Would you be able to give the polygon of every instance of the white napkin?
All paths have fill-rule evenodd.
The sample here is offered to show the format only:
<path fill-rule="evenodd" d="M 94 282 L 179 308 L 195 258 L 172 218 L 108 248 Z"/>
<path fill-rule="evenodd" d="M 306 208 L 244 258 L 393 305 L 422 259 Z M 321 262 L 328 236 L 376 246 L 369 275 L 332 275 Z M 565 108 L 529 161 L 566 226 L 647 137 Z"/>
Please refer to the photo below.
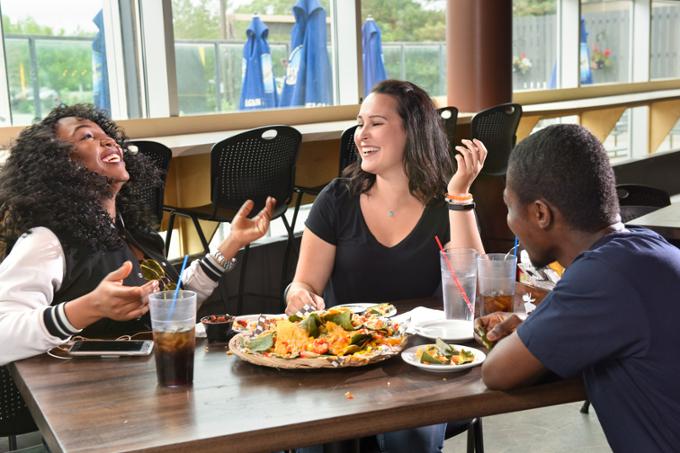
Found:
<path fill-rule="evenodd" d="M 430 309 L 430 308 L 419 306 L 410 311 L 401 314 L 392 318 L 392 320 L 407 326 L 406 333 L 415 334 L 415 327 L 419 324 L 429 321 L 445 319 L 445 316 L 443 310 Z"/>

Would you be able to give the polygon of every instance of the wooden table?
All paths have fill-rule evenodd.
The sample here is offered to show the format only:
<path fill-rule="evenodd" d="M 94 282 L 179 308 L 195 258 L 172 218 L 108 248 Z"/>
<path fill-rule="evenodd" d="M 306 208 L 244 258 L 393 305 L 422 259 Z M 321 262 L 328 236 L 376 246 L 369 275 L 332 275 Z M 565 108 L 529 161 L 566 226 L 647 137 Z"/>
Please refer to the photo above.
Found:
<path fill-rule="evenodd" d="M 508 392 L 488 391 L 480 378 L 480 367 L 444 375 L 425 372 L 408 365 L 398 358 L 363 368 L 310 371 L 284 371 L 254 366 L 227 355 L 223 349 L 206 349 L 201 342 L 196 353 L 194 385 L 189 391 L 157 388 L 154 358 L 56 360 L 43 355 L 10 364 L 13 375 L 51 451 L 221 451 L 258 452 L 317 444 L 450 420 L 464 419 L 583 400 L 585 396 L 580 379 L 560 381 Z M 406 302 L 400 310 L 423 302 L 432 306 L 432 300 Z M 351 392 L 354 398 L 346 399 L 345 392 Z"/>
<path fill-rule="evenodd" d="M 655 231 L 668 240 L 680 240 L 680 203 L 674 203 L 670 205 L 651 212 L 647 214 L 627 222 L 627 225 L 646 227 Z"/>

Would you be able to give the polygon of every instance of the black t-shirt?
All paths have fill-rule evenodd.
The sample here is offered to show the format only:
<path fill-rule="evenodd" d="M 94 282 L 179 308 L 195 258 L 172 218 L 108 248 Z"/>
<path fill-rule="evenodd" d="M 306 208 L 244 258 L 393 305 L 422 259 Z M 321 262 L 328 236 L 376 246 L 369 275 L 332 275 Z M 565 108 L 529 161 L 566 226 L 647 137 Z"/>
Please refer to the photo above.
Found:
<path fill-rule="evenodd" d="M 328 184 L 316 199 L 305 225 L 315 234 L 325 241 L 336 246 L 334 268 L 323 295 L 327 307 L 345 303 L 360 302 L 379 302 L 432 296 L 437 290 L 441 282 L 439 250 L 434 238 L 437 234 L 444 244 L 449 240 L 449 220 L 448 211 L 444 201 L 433 201 L 427 205 L 418 223 L 408 236 L 393 247 L 386 247 L 378 242 L 368 228 L 361 211 L 358 196 L 351 196 L 346 179 L 338 178 Z"/>

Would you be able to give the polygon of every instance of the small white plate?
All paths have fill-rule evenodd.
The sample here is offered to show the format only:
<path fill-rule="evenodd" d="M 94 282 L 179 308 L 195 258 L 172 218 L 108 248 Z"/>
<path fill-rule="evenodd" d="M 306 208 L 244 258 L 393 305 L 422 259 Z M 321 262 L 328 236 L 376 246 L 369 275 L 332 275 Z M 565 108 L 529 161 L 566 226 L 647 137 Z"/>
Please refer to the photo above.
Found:
<path fill-rule="evenodd" d="M 466 346 L 452 344 L 458 349 L 464 349 L 473 353 L 474 354 L 474 358 L 473 362 L 467 363 L 460 365 L 441 365 L 422 363 L 419 361 L 416 355 L 418 348 L 429 346 L 430 345 L 425 345 L 415 346 L 402 351 L 401 356 L 404 361 L 410 365 L 417 367 L 429 372 L 438 373 L 445 373 L 461 371 L 473 367 L 480 365 L 486 358 L 486 354 L 480 350 Z"/>
<path fill-rule="evenodd" d="M 465 341 L 473 339 L 473 322 L 460 320 L 435 320 L 421 323 L 414 326 L 415 333 L 425 338 L 434 339 L 440 338 L 445 341 Z"/>
<path fill-rule="evenodd" d="M 364 313 L 368 308 L 381 304 L 379 303 L 349 303 L 347 304 L 341 304 L 330 308 L 339 307 L 349 308 L 353 313 L 360 314 Z M 391 317 L 397 315 L 397 309 L 393 305 L 391 310 L 388 311 L 385 315 L 385 317 Z"/>

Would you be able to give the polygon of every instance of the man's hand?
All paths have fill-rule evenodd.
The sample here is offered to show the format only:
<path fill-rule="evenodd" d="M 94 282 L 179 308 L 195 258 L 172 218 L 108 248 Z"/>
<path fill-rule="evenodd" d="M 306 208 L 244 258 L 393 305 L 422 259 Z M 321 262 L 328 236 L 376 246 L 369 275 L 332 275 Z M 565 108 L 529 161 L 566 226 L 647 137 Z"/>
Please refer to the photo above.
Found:
<path fill-rule="evenodd" d="M 474 327 L 475 340 L 490 350 L 496 342 L 514 332 L 517 327 L 522 321 L 515 314 L 503 312 L 497 312 L 481 317 L 475 320 Z"/>

